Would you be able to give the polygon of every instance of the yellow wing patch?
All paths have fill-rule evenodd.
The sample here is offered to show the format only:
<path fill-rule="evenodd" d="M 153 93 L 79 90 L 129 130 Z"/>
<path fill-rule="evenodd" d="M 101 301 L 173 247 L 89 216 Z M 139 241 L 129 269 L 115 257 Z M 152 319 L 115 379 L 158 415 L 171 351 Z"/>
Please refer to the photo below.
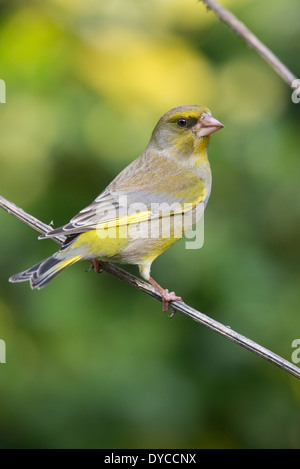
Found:
<path fill-rule="evenodd" d="M 153 204 L 152 209 L 137 211 L 134 213 L 129 213 L 104 221 L 98 223 L 95 228 L 101 230 L 139 223 L 150 219 L 167 217 L 178 214 L 183 214 L 191 211 L 200 203 L 204 200 L 206 193 L 206 188 L 203 180 L 191 173 L 189 178 L 186 173 L 184 185 L 180 174 L 170 179 L 172 190 L 171 194 L 179 198 L 182 202 L 177 202 L 173 204 L 161 203 L 163 204 Z M 194 178 L 197 178 L 197 183 L 194 182 Z"/>

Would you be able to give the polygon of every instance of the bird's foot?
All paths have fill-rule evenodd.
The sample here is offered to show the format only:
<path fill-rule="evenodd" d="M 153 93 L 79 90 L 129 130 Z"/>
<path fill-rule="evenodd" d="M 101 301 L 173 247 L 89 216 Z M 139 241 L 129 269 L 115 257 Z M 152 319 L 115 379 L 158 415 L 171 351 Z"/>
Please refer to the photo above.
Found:
<path fill-rule="evenodd" d="M 94 258 L 93 260 L 92 258 L 91 264 L 88 270 L 86 271 L 89 272 L 93 270 L 95 270 L 96 273 L 100 273 L 104 270 L 101 268 L 101 264 L 99 260 L 98 262 L 98 260 Z"/>
<path fill-rule="evenodd" d="M 162 309 L 163 312 L 167 312 L 170 306 L 169 303 L 171 301 L 182 301 L 182 298 L 176 295 L 174 291 L 170 292 L 169 291 L 168 289 L 163 289 L 155 280 L 150 277 L 149 282 L 158 290 L 162 297 L 163 308 Z M 174 316 L 176 311 L 173 307 L 171 315 L 168 317 L 173 318 Z"/>
<path fill-rule="evenodd" d="M 163 312 L 167 312 L 170 306 L 169 303 L 171 301 L 182 301 L 182 298 L 176 295 L 174 291 L 170 292 L 169 293 L 168 289 L 165 289 L 160 292 L 162 296 L 163 309 Z M 169 317 L 172 318 L 174 317 L 176 311 L 173 307 L 172 310 L 172 312 Z"/>

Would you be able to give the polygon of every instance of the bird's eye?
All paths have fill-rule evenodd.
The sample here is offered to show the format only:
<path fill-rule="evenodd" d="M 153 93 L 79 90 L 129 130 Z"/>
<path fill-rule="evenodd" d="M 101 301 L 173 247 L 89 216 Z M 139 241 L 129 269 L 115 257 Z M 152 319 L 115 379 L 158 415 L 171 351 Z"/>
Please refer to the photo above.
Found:
<path fill-rule="evenodd" d="M 186 127 L 187 125 L 187 120 L 183 118 L 179 118 L 177 121 L 178 126 L 181 127 Z"/>

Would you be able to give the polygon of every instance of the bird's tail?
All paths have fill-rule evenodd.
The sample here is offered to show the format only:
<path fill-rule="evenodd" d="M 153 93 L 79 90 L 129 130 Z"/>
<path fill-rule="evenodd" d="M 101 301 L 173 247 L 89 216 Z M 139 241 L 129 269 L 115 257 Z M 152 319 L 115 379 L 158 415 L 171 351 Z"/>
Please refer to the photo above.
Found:
<path fill-rule="evenodd" d="M 11 283 L 17 282 L 30 281 L 31 287 L 33 289 L 39 289 L 43 287 L 55 277 L 59 273 L 64 269 L 79 260 L 82 259 L 82 255 L 73 255 L 72 257 L 68 257 L 62 258 L 61 252 L 57 252 L 52 256 L 40 262 L 34 266 L 29 269 L 14 275 L 8 279 Z"/>

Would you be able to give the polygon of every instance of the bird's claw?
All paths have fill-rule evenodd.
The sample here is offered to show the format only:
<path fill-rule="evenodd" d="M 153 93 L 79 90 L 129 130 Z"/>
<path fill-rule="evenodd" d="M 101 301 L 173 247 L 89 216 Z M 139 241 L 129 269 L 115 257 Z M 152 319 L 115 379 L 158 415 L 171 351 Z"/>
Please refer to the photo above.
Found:
<path fill-rule="evenodd" d="M 100 273 L 104 270 L 101 267 L 101 263 L 96 259 L 92 259 L 90 267 L 85 271 L 87 272 L 91 272 L 89 271 L 95 270 L 96 273 Z"/>
<path fill-rule="evenodd" d="M 172 312 L 171 313 L 168 317 L 171 319 L 175 316 L 176 310 L 175 308 L 172 308 Z"/>
<path fill-rule="evenodd" d="M 176 295 L 174 291 L 170 292 L 168 291 L 170 290 L 166 289 L 161 292 L 163 305 L 163 312 L 167 312 L 170 306 L 169 307 L 169 302 L 172 301 L 182 301 L 182 298 Z M 173 308 L 172 312 L 169 317 L 172 318 L 174 317 L 175 313 L 175 309 Z"/>

